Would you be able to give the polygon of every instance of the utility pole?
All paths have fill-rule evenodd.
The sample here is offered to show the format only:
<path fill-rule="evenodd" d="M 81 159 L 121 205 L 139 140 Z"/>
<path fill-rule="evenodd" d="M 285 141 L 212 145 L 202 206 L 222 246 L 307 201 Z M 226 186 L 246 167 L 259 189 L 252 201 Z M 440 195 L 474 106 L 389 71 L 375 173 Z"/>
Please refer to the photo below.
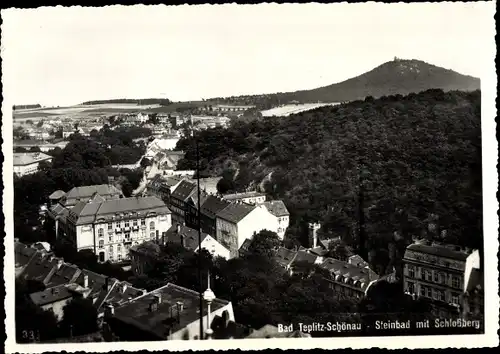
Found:
<path fill-rule="evenodd" d="M 200 314 L 199 325 L 200 335 L 199 339 L 203 340 L 204 335 L 203 326 L 203 300 L 202 277 L 202 251 L 201 243 L 202 243 L 201 231 L 201 227 L 200 200 L 201 196 L 200 185 L 200 162 L 199 147 L 198 140 L 194 133 L 194 129 L 192 129 L 192 135 L 195 139 L 196 149 L 196 163 L 197 185 L 197 194 L 198 198 L 197 203 L 197 214 L 198 220 L 197 224 L 198 228 L 198 258 L 199 256 L 198 272 L 200 284 L 199 285 L 199 304 Z"/>

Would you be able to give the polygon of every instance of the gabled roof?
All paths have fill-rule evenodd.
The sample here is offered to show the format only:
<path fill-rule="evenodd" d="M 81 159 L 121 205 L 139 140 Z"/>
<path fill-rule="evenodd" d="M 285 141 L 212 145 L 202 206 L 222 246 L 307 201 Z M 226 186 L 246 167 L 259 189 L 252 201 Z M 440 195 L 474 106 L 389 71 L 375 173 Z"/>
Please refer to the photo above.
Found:
<path fill-rule="evenodd" d="M 37 281 L 45 283 L 45 281 L 51 274 L 55 265 L 56 265 L 58 261 L 55 257 L 45 255 L 39 252 L 37 252 L 34 257 L 27 265 L 20 275 L 20 278 L 23 279 Z"/>
<path fill-rule="evenodd" d="M 296 257 L 294 258 L 293 263 L 294 264 L 298 262 L 306 262 L 312 264 L 313 264 L 318 260 L 319 256 L 316 255 L 303 250 L 299 250 L 297 253 Z"/>
<path fill-rule="evenodd" d="M 107 184 L 103 184 L 101 185 L 95 185 L 75 187 L 68 192 L 66 194 L 67 199 L 82 199 L 89 198 L 96 193 L 102 196 L 107 196 L 113 194 L 122 194 L 120 190 L 118 190 L 115 186 Z"/>
<path fill-rule="evenodd" d="M 198 236 L 198 231 L 184 225 L 179 226 L 180 229 L 178 233 L 177 228 L 178 226 L 174 225 L 168 229 L 166 233 L 166 241 L 174 243 L 181 244 L 181 238 L 184 237 L 184 248 L 195 251 L 199 247 Z M 202 232 L 201 235 L 201 241 L 203 241 L 209 234 Z"/>
<path fill-rule="evenodd" d="M 56 190 L 56 191 L 52 193 L 49 197 L 49 199 L 59 199 L 67 194 L 64 191 L 60 190 Z"/>
<path fill-rule="evenodd" d="M 223 198 L 227 200 L 235 200 L 247 198 L 251 198 L 255 197 L 266 196 L 266 194 L 264 193 L 259 192 L 255 191 L 251 191 L 247 192 L 237 193 L 231 194 L 227 194 L 223 195 Z"/>
<path fill-rule="evenodd" d="M 191 194 L 195 192 L 196 188 L 196 185 L 187 181 L 184 180 L 179 184 L 171 194 L 172 195 L 170 196 L 183 201 L 186 201 Z"/>
<path fill-rule="evenodd" d="M 228 206 L 217 213 L 217 217 L 236 224 L 242 220 L 256 208 L 255 206 L 246 204 L 239 204 L 235 203 L 233 204 L 229 204 Z"/>
<path fill-rule="evenodd" d="M 88 287 L 90 290 L 89 298 L 97 298 L 103 292 L 108 292 L 105 288 L 106 278 L 108 278 L 104 275 L 93 272 L 86 269 L 82 269 L 79 275 L 74 282 L 83 287 L 84 285 L 84 277 L 87 276 L 88 278 Z"/>
<path fill-rule="evenodd" d="M 241 246 L 239 250 L 242 251 L 248 251 L 250 246 L 252 242 L 252 239 L 245 239 L 245 240 Z"/>
<path fill-rule="evenodd" d="M 230 203 L 220 198 L 215 196 L 209 195 L 205 201 L 201 205 L 201 213 L 211 218 L 215 218 L 217 213 L 228 206 Z"/>
<path fill-rule="evenodd" d="M 17 242 L 15 242 L 15 266 L 18 267 L 22 267 L 27 266 L 32 259 L 34 259 L 35 255 L 37 252 L 37 250 L 33 248 L 27 246 L 21 243 Z"/>
<path fill-rule="evenodd" d="M 198 195 L 197 193 L 193 193 L 188 199 L 188 201 L 192 200 L 192 204 L 197 210 L 198 204 Z M 200 206 L 207 200 L 208 196 L 209 195 L 202 191 L 200 191 Z"/>
<path fill-rule="evenodd" d="M 272 201 L 267 201 L 263 203 L 272 215 L 276 216 L 277 217 L 289 216 L 290 214 L 285 205 L 283 201 L 279 200 L 274 200 Z"/>
<path fill-rule="evenodd" d="M 277 251 L 275 257 L 275 261 L 276 259 L 277 263 L 286 268 L 287 267 L 293 262 L 297 254 L 297 252 L 288 249 L 283 247 L 279 247 Z"/>
<path fill-rule="evenodd" d="M 144 294 L 144 290 L 138 289 L 134 287 L 129 283 L 124 281 L 120 282 L 115 279 L 115 281 L 112 286 L 110 290 L 106 295 L 102 303 L 106 303 L 111 304 L 116 307 L 120 306 L 126 303 L 132 299 L 136 298 Z"/>
<path fill-rule="evenodd" d="M 74 265 L 67 263 L 61 263 L 59 268 L 57 264 L 52 271 L 46 279 L 45 282 L 46 287 L 49 288 L 70 283 L 76 280 L 81 271 L 79 268 Z"/>

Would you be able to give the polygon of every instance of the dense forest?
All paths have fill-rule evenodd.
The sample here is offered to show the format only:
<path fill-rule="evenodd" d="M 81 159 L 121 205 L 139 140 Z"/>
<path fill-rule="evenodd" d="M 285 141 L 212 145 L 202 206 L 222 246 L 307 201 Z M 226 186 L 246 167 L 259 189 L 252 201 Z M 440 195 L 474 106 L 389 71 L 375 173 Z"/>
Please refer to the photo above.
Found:
<path fill-rule="evenodd" d="M 41 108 L 41 105 L 39 104 L 29 104 L 27 105 L 13 105 L 13 111 L 17 110 L 26 109 L 32 109 Z"/>
<path fill-rule="evenodd" d="M 294 101 L 301 103 L 320 102 L 341 102 L 362 99 L 367 96 L 378 97 L 399 94 L 407 94 L 435 88 L 447 91 L 458 90 L 470 91 L 480 89 L 480 79 L 468 76 L 418 60 L 406 60 L 395 58 L 395 60 L 385 63 L 368 72 L 345 81 L 316 89 L 291 92 L 255 95 L 238 96 L 223 98 L 222 97 L 211 99 L 220 103 L 233 104 L 255 104 L 260 109 L 267 109 Z"/>
<path fill-rule="evenodd" d="M 307 244 L 307 222 L 318 221 L 322 223 L 321 238 L 341 236 L 355 251 L 359 249 L 358 238 L 360 212 L 364 214 L 370 261 L 379 273 L 387 273 L 397 264 L 406 245 L 416 236 L 423 236 L 470 247 L 480 247 L 482 242 L 481 143 L 480 91 L 446 93 L 436 88 L 416 94 L 388 96 L 376 100 L 372 97 L 332 107 L 324 107 L 281 119 L 271 118 L 244 123 L 233 124 L 229 129 L 209 129 L 198 134 L 202 167 L 205 175 L 221 175 L 229 181 L 228 185 L 238 191 L 255 188 L 265 191 L 273 198 L 283 198 L 291 214 L 291 224 L 287 232 L 287 242 Z M 179 162 L 179 168 L 193 168 L 197 162 L 192 137 L 180 139 L 176 148 L 186 152 L 184 159 Z M 361 183 L 364 191 L 361 208 L 359 202 Z"/>
<path fill-rule="evenodd" d="M 152 105 L 157 104 L 166 106 L 172 103 L 169 99 L 161 98 L 148 98 L 146 99 L 115 99 L 103 100 L 99 100 L 87 101 L 80 104 L 83 105 L 88 105 L 109 104 L 127 104 L 148 105 Z"/>

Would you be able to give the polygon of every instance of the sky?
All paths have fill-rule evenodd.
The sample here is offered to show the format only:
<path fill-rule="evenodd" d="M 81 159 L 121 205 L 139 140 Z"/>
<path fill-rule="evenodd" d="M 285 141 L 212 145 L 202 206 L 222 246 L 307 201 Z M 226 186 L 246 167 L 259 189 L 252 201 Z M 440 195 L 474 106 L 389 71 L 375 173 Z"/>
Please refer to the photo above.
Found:
<path fill-rule="evenodd" d="M 417 59 L 465 74 L 481 78 L 485 61 L 492 61 L 495 3 L 358 4 L 224 5 L 186 6 L 116 6 L 101 8 L 62 7 L 2 10 L 2 49 L 4 90 L 15 104 L 70 105 L 96 99 L 157 97 L 180 101 L 232 95 L 282 92 L 315 88 L 339 82 L 361 74 L 397 57 L 405 59 Z"/>

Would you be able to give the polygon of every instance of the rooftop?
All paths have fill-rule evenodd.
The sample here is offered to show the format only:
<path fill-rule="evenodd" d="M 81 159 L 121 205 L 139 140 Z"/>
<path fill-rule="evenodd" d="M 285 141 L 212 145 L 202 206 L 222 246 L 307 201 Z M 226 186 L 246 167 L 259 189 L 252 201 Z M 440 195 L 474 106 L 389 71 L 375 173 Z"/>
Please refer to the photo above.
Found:
<path fill-rule="evenodd" d="M 38 306 L 42 306 L 48 304 L 64 300 L 73 297 L 73 293 L 69 289 L 63 285 L 60 285 L 46 290 L 30 294 L 30 297 L 34 304 Z"/>
<path fill-rule="evenodd" d="M 186 201 L 189 196 L 196 190 L 196 185 L 192 183 L 185 180 L 179 184 L 171 194 L 171 197 L 173 197 L 180 200 Z"/>
<path fill-rule="evenodd" d="M 49 199 L 59 199 L 67 194 L 65 192 L 61 190 L 58 190 L 54 192 L 49 196 Z"/>
<path fill-rule="evenodd" d="M 230 204 L 225 208 L 218 212 L 216 216 L 219 218 L 223 219 L 236 224 L 245 218 L 249 213 L 253 211 L 256 207 L 252 205 L 242 204 L 238 204 Z"/>
<path fill-rule="evenodd" d="M 290 265 L 293 261 L 297 254 L 298 253 L 294 251 L 283 247 L 281 247 L 277 250 L 275 258 L 278 264 L 279 264 L 284 267 L 286 267 Z"/>
<path fill-rule="evenodd" d="M 15 242 L 15 266 L 18 267 L 23 267 L 27 265 L 34 257 L 37 252 L 37 250 L 33 248 L 27 246 L 21 243 L 17 242 Z"/>
<path fill-rule="evenodd" d="M 465 261 L 470 254 L 466 252 L 457 247 L 456 249 L 454 245 L 435 244 L 413 243 L 407 247 L 407 251 L 413 251 L 450 259 L 462 261 Z M 408 258 L 406 252 L 405 254 L 405 258 Z"/>
<path fill-rule="evenodd" d="M 100 185 L 95 185 L 75 187 L 70 190 L 70 191 L 66 193 L 66 200 L 75 199 L 87 199 L 92 197 L 96 193 L 103 197 L 107 197 L 111 195 L 120 195 L 123 193 L 113 185 L 107 184 Z"/>
<path fill-rule="evenodd" d="M 177 229 L 177 225 L 172 225 L 166 233 L 166 241 L 174 243 L 181 244 L 182 237 L 184 237 L 184 246 L 185 248 L 193 251 L 197 249 L 199 245 L 198 240 L 198 231 L 194 229 L 188 227 L 184 225 L 179 225 L 179 232 Z M 202 241 L 209 235 L 203 232 L 201 234 Z"/>
<path fill-rule="evenodd" d="M 266 194 L 255 191 L 251 191 L 247 192 L 237 193 L 231 194 L 227 194 L 223 195 L 223 198 L 227 200 L 235 200 L 247 198 L 253 198 L 257 197 L 266 196 Z"/>
<path fill-rule="evenodd" d="M 222 199 L 218 197 L 210 195 L 211 196 L 208 196 L 204 203 L 201 204 L 201 212 L 207 216 L 211 218 L 215 218 L 217 213 L 228 206 L 229 202 Z"/>
<path fill-rule="evenodd" d="M 332 258 L 326 258 L 320 266 L 325 269 L 329 271 L 332 275 L 332 280 L 339 281 L 348 282 L 352 282 L 352 285 L 365 289 L 370 282 L 379 278 L 379 276 L 368 268 L 356 266 L 340 260 Z"/>
<path fill-rule="evenodd" d="M 272 214 L 277 217 L 287 216 L 291 215 L 290 214 L 285 205 L 283 201 L 279 200 L 275 200 L 271 201 L 267 201 L 263 203 L 269 211 Z"/>
<path fill-rule="evenodd" d="M 40 162 L 46 160 L 52 159 L 52 156 L 45 154 L 41 152 L 34 152 L 32 153 L 13 153 L 13 165 L 16 166 L 24 166 Z"/>
<path fill-rule="evenodd" d="M 74 281 L 78 276 L 81 272 L 79 268 L 74 265 L 67 263 L 63 263 L 55 266 L 52 271 L 47 278 L 45 284 L 47 288 L 67 284 Z"/>
<path fill-rule="evenodd" d="M 115 317 L 120 320 L 148 332 L 152 333 L 160 338 L 168 338 L 169 332 L 174 333 L 190 324 L 199 320 L 199 296 L 198 292 L 169 283 L 167 285 L 141 296 L 122 306 L 115 309 Z M 215 299 L 211 305 L 211 311 L 216 311 L 230 303 L 220 299 Z M 156 301 L 159 302 L 156 308 L 151 308 L 151 304 Z M 207 313 L 206 304 L 203 313 Z M 182 309 L 179 307 L 182 303 Z"/>

